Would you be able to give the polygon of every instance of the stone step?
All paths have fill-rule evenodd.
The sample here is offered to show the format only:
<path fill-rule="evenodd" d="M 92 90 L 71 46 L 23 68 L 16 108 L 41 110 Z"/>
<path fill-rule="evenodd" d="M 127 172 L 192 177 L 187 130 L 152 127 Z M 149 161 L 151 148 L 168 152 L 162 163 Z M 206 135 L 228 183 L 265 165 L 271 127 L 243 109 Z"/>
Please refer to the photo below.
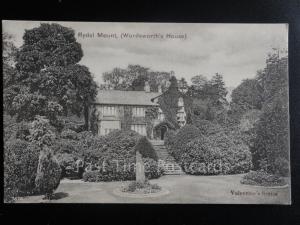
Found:
<path fill-rule="evenodd" d="M 165 174 L 170 175 L 177 175 L 184 174 L 184 173 L 181 168 L 177 163 L 174 158 L 170 155 L 166 147 L 165 146 L 163 141 L 155 140 L 151 140 L 151 142 L 156 152 L 159 159 L 159 163 L 163 166 L 165 170 Z"/>

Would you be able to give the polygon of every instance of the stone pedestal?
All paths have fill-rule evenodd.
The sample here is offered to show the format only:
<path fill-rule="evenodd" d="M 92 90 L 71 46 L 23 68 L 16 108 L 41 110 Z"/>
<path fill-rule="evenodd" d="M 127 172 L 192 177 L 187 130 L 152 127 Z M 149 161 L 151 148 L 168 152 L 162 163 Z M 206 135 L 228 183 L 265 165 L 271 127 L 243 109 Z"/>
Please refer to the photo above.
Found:
<path fill-rule="evenodd" d="M 144 162 L 143 162 L 141 153 L 138 150 L 136 153 L 136 182 L 144 183 L 146 179 L 145 178 L 145 173 Z"/>

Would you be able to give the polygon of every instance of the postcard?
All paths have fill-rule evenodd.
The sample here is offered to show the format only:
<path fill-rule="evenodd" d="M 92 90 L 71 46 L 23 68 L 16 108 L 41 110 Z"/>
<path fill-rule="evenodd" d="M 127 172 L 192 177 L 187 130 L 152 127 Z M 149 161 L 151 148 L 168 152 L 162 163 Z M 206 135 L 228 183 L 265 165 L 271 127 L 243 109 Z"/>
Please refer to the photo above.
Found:
<path fill-rule="evenodd" d="M 205 204 L 291 204 L 290 162 L 288 56 L 288 24 L 164 23 L 22 21 L 2 20 L 3 71 L 4 203 L 88 203 Z"/>

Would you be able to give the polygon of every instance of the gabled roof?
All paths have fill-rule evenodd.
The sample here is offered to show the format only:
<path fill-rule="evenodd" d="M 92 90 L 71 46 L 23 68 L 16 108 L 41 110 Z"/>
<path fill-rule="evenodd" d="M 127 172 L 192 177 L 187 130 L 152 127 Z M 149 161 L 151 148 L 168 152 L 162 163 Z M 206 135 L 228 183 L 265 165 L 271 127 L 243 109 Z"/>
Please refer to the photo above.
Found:
<path fill-rule="evenodd" d="M 95 104 L 107 104 L 126 105 L 130 105 L 151 106 L 157 106 L 157 101 L 152 102 L 151 99 L 156 97 L 160 95 L 162 93 L 156 92 L 135 91 L 129 91 L 109 90 L 101 90 L 97 92 L 99 93 L 98 94 L 94 103 Z"/>

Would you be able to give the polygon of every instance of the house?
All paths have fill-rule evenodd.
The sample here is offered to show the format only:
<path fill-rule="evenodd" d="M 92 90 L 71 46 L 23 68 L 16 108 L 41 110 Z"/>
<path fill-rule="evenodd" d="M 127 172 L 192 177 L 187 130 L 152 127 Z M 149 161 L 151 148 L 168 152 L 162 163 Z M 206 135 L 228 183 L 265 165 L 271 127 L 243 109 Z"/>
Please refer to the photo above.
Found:
<path fill-rule="evenodd" d="M 144 136 L 146 136 L 150 139 L 157 139 L 155 138 L 163 139 L 165 135 L 155 135 L 155 126 L 164 121 L 165 117 L 157 102 L 158 96 L 162 95 L 160 87 L 158 92 L 151 92 L 148 82 L 145 83 L 144 91 L 131 91 L 109 90 L 100 90 L 96 98 L 96 101 L 92 103 L 92 107 L 95 107 L 98 123 L 98 135 L 105 135 L 116 129 L 129 129 L 135 131 Z M 185 123 L 185 114 L 182 98 L 179 102 L 180 108 L 178 111 L 178 121 L 181 125 Z"/>

